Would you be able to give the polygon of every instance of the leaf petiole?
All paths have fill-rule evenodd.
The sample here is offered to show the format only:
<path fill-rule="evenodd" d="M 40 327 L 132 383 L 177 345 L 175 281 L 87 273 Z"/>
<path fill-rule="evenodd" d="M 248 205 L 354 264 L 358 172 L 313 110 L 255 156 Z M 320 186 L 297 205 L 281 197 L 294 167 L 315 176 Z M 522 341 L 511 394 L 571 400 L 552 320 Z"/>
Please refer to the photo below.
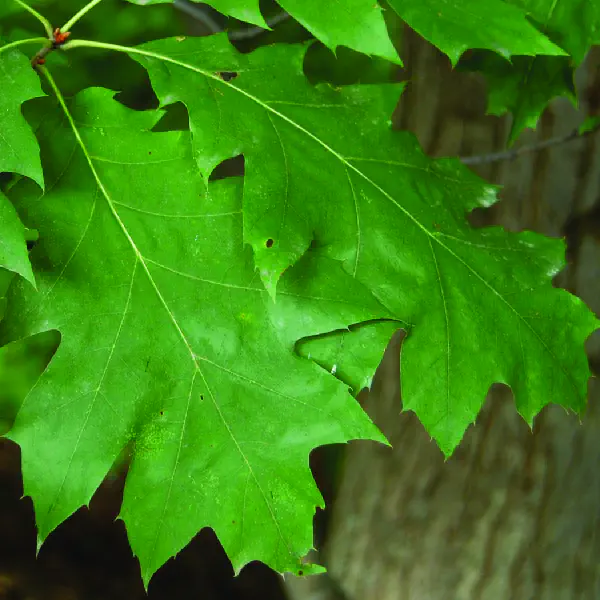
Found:
<path fill-rule="evenodd" d="M 8 43 L 4 45 L 0 46 L 0 54 L 11 49 L 24 45 L 31 44 L 44 44 L 48 45 L 52 42 L 48 38 L 40 37 L 30 38 L 16 41 Z"/>
<path fill-rule="evenodd" d="M 76 23 L 92 9 L 103 0 L 92 0 L 76 13 L 70 20 L 66 22 L 60 30 L 62 32 L 68 32 L 73 26 Z"/>
<path fill-rule="evenodd" d="M 53 29 L 50 21 L 33 8 L 27 4 L 22 0 L 13 0 L 15 2 L 27 11 L 39 21 L 43 26 L 47 34 L 49 39 L 53 39 Z"/>

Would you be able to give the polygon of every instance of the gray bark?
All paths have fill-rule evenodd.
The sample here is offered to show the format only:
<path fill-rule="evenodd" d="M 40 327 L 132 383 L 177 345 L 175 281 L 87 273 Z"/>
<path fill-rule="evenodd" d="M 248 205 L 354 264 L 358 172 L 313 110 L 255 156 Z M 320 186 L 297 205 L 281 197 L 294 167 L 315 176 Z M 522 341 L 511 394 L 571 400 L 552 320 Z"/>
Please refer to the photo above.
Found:
<path fill-rule="evenodd" d="M 450 460 L 446 461 L 412 413 L 400 413 L 398 338 L 392 342 L 365 403 L 366 410 L 392 442 L 393 450 L 365 441 L 348 446 L 322 558 L 331 575 L 294 583 L 291 598 L 318 600 L 335 599 L 334 586 L 350 600 L 567 600 L 600 598 L 600 383 L 590 381 L 589 411 L 582 420 L 557 406 L 547 407 L 535 421 L 533 433 L 517 414 L 510 391 L 500 386 L 491 390 L 482 413 Z M 531 229 L 553 236 L 567 236 L 569 265 L 558 277 L 556 282 L 582 297 L 596 312 L 600 310 L 600 153 L 598 135 L 524 156 L 515 160 L 482 165 L 476 169 L 487 180 L 504 184 L 501 204 L 472 216 L 475 224 L 501 224 L 512 230 Z M 404 57 L 411 70 L 411 82 L 400 103 L 397 118 L 400 127 L 414 131 L 429 154 L 466 156 L 503 150 L 508 129 L 508 120 L 485 116 L 485 90 L 480 77 L 451 71 L 446 59 L 411 33 L 407 35 Z M 523 134 L 521 144 L 569 133 L 589 113 L 595 114 L 600 107 L 599 53 L 594 53 L 577 74 L 583 105 L 578 113 L 566 101 L 555 101 L 544 115 L 537 131 Z M 587 346 L 592 365 L 600 365 L 600 335 L 594 335 Z"/>

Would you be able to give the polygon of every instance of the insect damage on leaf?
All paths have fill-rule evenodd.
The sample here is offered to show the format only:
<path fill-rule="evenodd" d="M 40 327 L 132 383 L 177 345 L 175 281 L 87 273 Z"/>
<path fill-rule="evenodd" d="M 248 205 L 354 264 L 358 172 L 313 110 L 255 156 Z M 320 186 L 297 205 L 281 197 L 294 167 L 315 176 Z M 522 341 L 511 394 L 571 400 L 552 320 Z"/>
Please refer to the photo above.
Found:
<path fill-rule="evenodd" d="M 134 553 L 140 560 L 144 582 L 203 527 L 214 528 L 237 573 L 248 562 L 259 559 L 279 571 L 303 575 L 323 570 L 303 558 L 312 547 L 312 517 L 322 500 L 308 468 L 308 455 L 317 446 L 357 439 L 385 440 L 347 391 L 368 386 L 388 340 L 399 327 L 412 331 L 402 350 L 403 407 L 414 411 L 448 456 L 478 412 L 492 382 L 511 385 L 518 410 L 528 422 L 550 401 L 578 411 L 584 406 L 589 371 L 582 344 L 599 323 L 577 298 L 552 287 L 551 278 L 564 264 L 562 243 L 527 232 L 511 234 L 499 228 L 472 230 L 465 217 L 470 210 L 494 203 L 496 191 L 452 160 L 432 161 L 422 153 L 413 136 L 391 131 L 390 116 L 403 86 L 310 86 L 303 72 L 304 47 L 270 47 L 242 56 L 221 35 L 203 40 L 181 36 L 132 48 L 96 43 L 96 47 L 127 52 L 147 69 L 161 106 L 181 102 L 188 112 L 190 131 L 157 131 L 164 112 L 125 109 L 105 88 L 88 88 L 66 102 L 50 75 L 47 80 L 57 97 L 36 103 L 28 112 L 42 150 L 43 177 L 36 139 L 20 113 L 22 102 L 43 95 L 27 58 L 16 50 L 1 52 L 0 169 L 24 175 L 1 199 L 0 264 L 32 281 L 23 223 L 41 234 L 31 254 L 39 292 L 23 280 L 13 285 L 0 335 L 3 342 L 50 330 L 60 332 L 61 346 L 20 409 L 9 437 L 21 445 L 25 494 L 33 498 L 40 541 L 91 497 L 118 457 L 131 452 L 121 513 Z M 295 17 L 331 49 L 340 44 L 399 61 L 387 35 L 379 6 L 363 2 L 362 19 L 342 20 L 336 3 L 320 4 L 319 15 L 291 9 Z M 244 156 L 244 178 L 214 178 L 217 165 Z M 83 40 L 69 41 L 56 29 L 54 42 L 67 50 L 87 45 Z"/>
<path fill-rule="evenodd" d="M 117 457 L 134 440 L 121 513 L 146 584 L 156 569 L 177 552 L 203 527 L 213 527 L 237 571 L 250 560 L 261 560 L 282 572 L 306 569 L 300 558 L 312 547 L 312 516 L 322 501 L 308 467 L 308 455 L 316 446 L 362 438 L 385 440 L 340 382 L 293 351 L 296 339 L 388 314 L 368 289 L 346 274 L 337 261 L 309 252 L 285 277 L 275 306 L 256 277 L 251 252 L 242 242 L 241 179 L 235 178 L 205 183 L 195 165 L 189 134 L 150 131 L 162 115 L 160 111 L 133 112 L 112 99 L 113 93 L 96 87 L 80 93 L 60 111 L 49 99 L 38 135 L 45 164 L 52 165 L 44 202 L 26 179 L 11 190 L 13 203 L 41 233 L 31 258 L 41 274 L 38 295 L 21 288 L 10 303 L 2 337 L 18 337 L 50 327 L 61 332 L 62 344 L 19 413 L 9 436 L 23 448 L 24 493 L 33 497 L 40 540 L 90 498 Z M 39 451 L 53 457 L 51 468 L 38 462 Z M 50 255 L 53 269 L 42 268 Z M 232 519 L 244 524 L 232 529 Z"/>
<path fill-rule="evenodd" d="M 302 72 L 304 50 L 292 47 L 266 47 L 241 56 L 222 35 L 206 39 L 189 39 L 181 46 L 164 39 L 130 50 L 131 56 L 147 68 L 155 91 L 164 104 L 181 101 L 188 109 L 192 138 L 203 145 L 194 152 L 200 168 L 209 172 L 215 162 L 243 153 L 245 164 L 244 187 L 244 240 L 252 245 L 259 275 L 272 298 L 276 298 L 278 278 L 318 240 L 320 253 L 341 262 L 347 273 L 370 289 L 397 322 L 411 322 L 413 330 L 402 352 L 402 393 L 404 409 L 413 410 L 447 456 L 453 451 L 476 416 L 492 383 L 501 382 L 513 388 L 518 411 L 529 422 L 550 400 L 577 411 L 584 407 L 590 373 L 582 343 L 599 326 L 593 314 L 572 295 L 552 287 L 551 276 L 564 266 L 563 242 L 527 232 L 512 234 L 499 228 L 471 229 L 466 216 L 473 208 L 490 206 L 496 199 L 496 189 L 475 176 L 456 160 L 431 160 L 423 154 L 412 134 L 392 132 L 388 121 L 402 86 L 356 86 L 340 89 L 309 85 Z M 226 83 L 211 76 L 223 63 L 244 75 Z M 208 114 L 218 114 L 231 125 L 227 132 Z M 363 351 L 378 353 L 387 340 L 382 339 Z M 265 81 L 265 65 L 279 76 Z M 573 325 L 567 331 L 558 326 L 562 318 Z M 275 231 L 277 245 L 268 245 Z"/>

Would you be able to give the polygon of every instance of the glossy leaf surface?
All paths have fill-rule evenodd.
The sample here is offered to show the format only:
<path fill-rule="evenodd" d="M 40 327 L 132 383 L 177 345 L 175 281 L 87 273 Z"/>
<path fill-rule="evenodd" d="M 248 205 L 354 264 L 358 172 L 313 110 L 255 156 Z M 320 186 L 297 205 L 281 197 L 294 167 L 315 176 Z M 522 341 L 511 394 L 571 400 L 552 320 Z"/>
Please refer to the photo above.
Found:
<path fill-rule="evenodd" d="M 509 0 L 511 4 L 526 12 L 538 29 L 568 53 L 570 57 L 537 56 L 532 58 L 516 57 L 511 66 L 490 56 L 474 63 L 485 75 L 490 87 L 489 112 L 500 115 L 511 111 L 514 117 L 509 136 L 509 143 L 513 143 L 525 128 L 535 128 L 544 110 L 553 99 L 560 96 L 567 97 L 576 105 L 574 71 L 581 64 L 592 45 L 600 42 L 600 5 L 597 1 L 579 0 Z"/>
<path fill-rule="evenodd" d="M 31 255 L 39 277 L 39 293 L 16 285 L 4 323 L 4 338 L 16 339 L 48 330 L 59 330 L 62 342 L 52 362 L 28 396 L 9 435 L 23 450 L 24 493 L 33 497 L 40 540 L 89 499 L 122 451 L 129 448 L 131 460 L 121 513 L 145 581 L 203 527 L 214 528 L 237 571 L 250 560 L 260 560 L 280 571 L 311 572 L 300 560 L 312 545 L 312 516 L 321 499 L 308 467 L 308 456 L 313 447 L 358 438 L 383 439 L 341 382 L 293 352 L 296 339 L 387 314 L 378 301 L 333 260 L 310 252 L 283 278 L 277 304 L 273 303 L 254 272 L 250 248 L 243 247 L 241 231 L 241 185 L 237 179 L 206 185 L 194 165 L 188 133 L 150 133 L 161 112 L 134 112 L 113 101 L 111 92 L 97 88 L 84 91 L 69 104 L 67 120 L 59 109 L 49 113 L 39 133 L 47 170 L 48 190 L 40 203 L 38 189 L 24 179 L 11 190 L 16 206 L 40 232 L 40 241 Z M 40 455 L 53 457 L 51 461 L 39 461 Z"/>
<path fill-rule="evenodd" d="M 508 59 L 514 55 L 535 55 L 539 54 L 558 55 L 565 54 L 564 50 L 554 44 L 528 21 L 525 12 L 514 6 L 501 0 L 389 0 L 390 5 L 407 24 L 448 56 L 454 66 L 466 49 L 489 49 Z"/>
<path fill-rule="evenodd" d="M 344 2 L 323 2 L 319 0 L 278 0 L 279 5 L 299 22 L 318 39 L 333 51 L 339 46 L 346 46 L 359 52 L 388 59 L 393 62 L 402 63 L 393 45 L 386 28 L 382 10 L 378 3 L 372 0 L 344 0 Z M 261 12 L 258 0 L 208 0 L 207 4 L 224 14 L 262 27 L 269 28 Z M 172 0 L 127 0 L 132 3 L 147 5 L 172 2 Z"/>
<path fill-rule="evenodd" d="M 371 289 L 397 321 L 409 324 L 411 334 L 404 344 L 402 363 L 403 405 L 415 412 L 446 454 L 450 454 L 478 413 L 491 383 L 502 382 L 514 388 L 518 410 L 529 423 L 550 397 L 578 411 L 585 403 L 589 370 L 582 343 L 597 325 L 594 316 L 576 299 L 564 291 L 552 289 L 551 278 L 565 264 L 563 243 L 530 233 L 510 234 L 498 229 L 472 230 L 465 218 L 470 209 L 495 202 L 495 190 L 453 160 L 433 161 L 424 156 L 411 135 L 392 133 L 388 122 L 397 93 L 396 86 L 358 86 L 339 90 L 302 83 L 301 54 L 295 48 L 270 48 L 239 56 L 223 39 L 164 40 L 145 45 L 131 55 L 148 69 L 156 93 L 163 103 L 182 101 L 189 110 L 191 131 L 198 143 L 211 139 L 212 143 L 196 150 L 197 161 L 206 175 L 220 161 L 240 153 L 245 158 L 244 209 L 244 237 L 253 247 L 255 262 L 267 288 L 273 295 L 275 278 L 315 243 L 326 256 L 342 261 L 347 272 Z M 567 331 L 555 325 L 558 314 L 573 324 Z M 266 65 L 281 64 L 277 78 Z M 582 349 L 578 355 L 563 350 L 574 345 Z M 377 355 L 387 339 L 371 347 Z M 269 164 L 260 159 L 268 153 Z"/>
<path fill-rule="evenodd" d="M 37 182 L 40 187 L 44 185 L 42 169 L 39 156 L 39 150 L 33 132 L 21 113 L 21 105 L 26 101 L 43 95 L 38 77 L 31 67 L 30 61 L 19 49 L 10 49 L 3 51 L 0 45 L 0 88 L 2 92 L 0 96 L 0 172 L 10 172 L 20 174 L 30 178 Z"/>
<path fill-rule="evenodd" d="M 12 222 L 23 251 L 25 236 L 15 215 L 40 235 L 31 254 L 39 290 L 15 277 L 0 330 L 3 356 L 12 342 L 53 331 L 60 340 L 58 351 L 19 409 L 9 436 L 21 446 L 25 493 L 33 497 L 40 541 L 91 497 L 118 458 L 126 455 L 129 465 L 121 513 L 145 581 L 203 527 L 213 527 L 237 571 L 251 560 L 261 560 L 281 572 L 308 573 L 320 570 L 302 559 L 312 545 L 312 517 L 322 501 L 308 468 L 309 453 L 318 446 L 355 439 L 384 440 L 350 395 L 369 383 L 389 338 L 400 326 L 408 332 L 401 354 L 403 407 L 415 413 L 446 455 L 450 455 L 478 414 L 491 384 L 502 381 L 513 388 L 517 410 L 529 422 L 551 401 L 578 412 L 584 408 L 590 371 L 582 344 L 599 322 L 578 298 L 552 286 L 552 278 L 564 264 L 564 243 L 527 232 L 512 234 L 499 228 L 471 229 L 466 217 L 471 210 L 496 202 L 496 191 L 456 161 L 428 159 L 410 134 L 392 131 L 390 119 L 403 85 L 310 86 L 303 73 L 304 47 L 264 47 L 250 54 L 238 54 L 223 35 L 206 39 L 171 38 L 133 48 L 75 40 L 64 54 L 70 60 L 83 45 L 128 54 L 146 68 L 162 108 L 182 102 L 190 119 L 169 132 L 161 110 L 135 111 L 114 100 L 114 92 L 94 86 L 66 101 L 54 85 L 54 96 L 28 102 L 29 126 L 19 115 L 23 102 L 40 94 L 27 84 L 35 74 L 23 60 L 7 73 L 7 126 L 22 143 L 35 125 L 47 186 L 40 192 L 39 155 L 1 167 L 25 175 L 6 188 L 4 227 Z M 245 177 L 208 182 L 218 164 L 242 155 Z M 328 45 L 355 38 L 343 20 L 328 20 Z M 376 40 L 367 20 L 360 43 Z M 291 13 L 317 3 L 285 2 Z M 9 79 L 21 63 L 27 67 L 12 88 Z"/>
<path fill-rule="evenodd" d="M 29 177 L 43 187 L 44 183 L 37 142 L 31 129 L 21 113 L 21 105 L 26 101 L 43 95 L 38 78 L 31 68 L 30 62 L 25 55 L 16 49 L 3 50 L 0 45 L 0 172 L 13 173 Z M 0 193 L 0 266 L 19 274 L 35 286 L 34 278 L 27 252 L 25 237 L 25 229 L 13 207 L 4 194 Z"/>

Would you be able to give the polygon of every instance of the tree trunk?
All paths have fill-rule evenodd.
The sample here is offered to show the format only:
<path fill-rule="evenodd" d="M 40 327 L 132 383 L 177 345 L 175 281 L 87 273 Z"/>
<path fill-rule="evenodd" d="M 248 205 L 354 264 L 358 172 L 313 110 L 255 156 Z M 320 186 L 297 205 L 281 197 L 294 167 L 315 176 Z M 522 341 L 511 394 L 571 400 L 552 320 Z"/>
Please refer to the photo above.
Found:
<path fill-rule="evenodd" d="M 375 388 L 370 396 L 367 409 L 392 442 L 394 450 L 358 442 L 350 447 L 327 541 L 326 559 L 330 572 L 349 598 L 376 598 L 380 600 L 571 599 L 600 598 L 600 539 L 597 519 L 600 507 L 600 421 L 597 406 L 599 385 L 592 386 L 591 409 L 582 424 L 559 407 L 548 408 L 536 421 L 533 433 L 516 413 L 510 392 L 504 389 L 494 389 L 475 427 L 471 427 L 456 453 L 447 463 L 412 413 L 398 416 L 398 396 Z M 390 358 L 397 357 L 397 344 L 390 346 Z"/>
<path fill-rule="evenodd" d="M 499 385 L 492 389 L 476 425 L 469 429 L 461 445 L 447 462 L 412 413 L 400 414 L 399 381 L 399 335 L 391 343 L 364 406 L 392 443 L 394 449 L 359 441 L 348 446 L 322 557 L 331 575 L 296 584 L 292 596 L 301 600 L 335 598 L 333 588 L 350 600 L 557 600 L 600 599 L 600 383 L 591 380 L 588 412 L 582 420 L 557 406 L 547 407 L 535 421 L 533 433 L 516 412 L 510 390 Z M 570 264 L 556 282 L 582 297 L 600 313 L 600 157 L 598 137 L 591 137 L 522 156 L 516 160 L 485 164 L 477 170 L 487 180 L 505 184 L 501 204 L 472 216 L 475 224 L 502 224 L 511 230 L 532 229 L 554 236 L 567 236 Z M 450 71 L 448 61 L 414 34 L 408 34 L 404 56 L 411 82 L 400 103 L 397 119 L 402 128 L 414 131 L 429 154 L 466 156 L 503 149 L 508 131 L 508 120 L 485 116 L 485 93 L 479 77 Z M 525 133 L 521 144 L 566 134 L 580 123 L 583 115 L 598 109 L 597 55 L 591 56 L 578 74 L 584 109 L 577 114 L 567 102 L 557 101 L 547 110 L 536 133 Z M 600 340 L 597 333 L 587 344 L 592 365 L 600 365 Z"/>

